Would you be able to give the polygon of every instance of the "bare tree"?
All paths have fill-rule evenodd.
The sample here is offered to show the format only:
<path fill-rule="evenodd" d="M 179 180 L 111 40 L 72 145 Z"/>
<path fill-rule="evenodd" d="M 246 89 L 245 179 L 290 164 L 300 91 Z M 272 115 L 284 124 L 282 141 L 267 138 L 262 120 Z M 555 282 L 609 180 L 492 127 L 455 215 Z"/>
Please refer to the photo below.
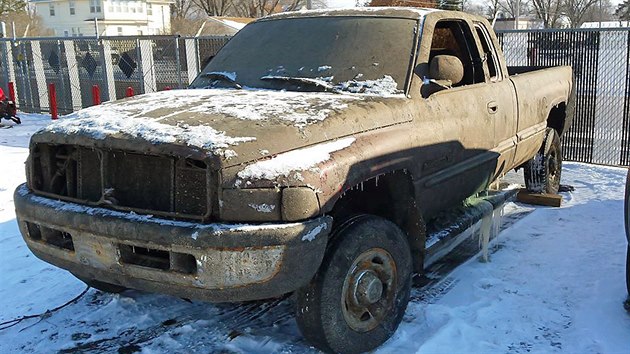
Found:
<path fill-rule="evenodd" d="M 517 14 L 517 7 L 519 8 L 518 15 L 522 16 L 526 15 L 530 13 L 530 4 L 528 0 L 499 0 L 498 5 L 501 12 L 509 16 L 509 17 L 516 18 Z"/>
<path fill-rule="evenodd" d="M 0 16 L 1 16 L 7 13 L 13 12 L 17 12 L 26 11 L 26 1 L 22 0 L 0 0 Z"/>
<path fill-rule="evenodd" d="M 619 4 L 619 5 L 616 11 L 615 10 L 615 15 L 621 20 L 623 20 L 630 21 L 630 0 L 626 0 Z"/>
<path fill-rule="evenodd" d="M 234 10 L 234 0 L 191 0 L 193 4 L 197 6 L 209 16 L 225 16 L 230 15 L 232 10 Z"/>
<path fill-rule="evenodd" d="M 492 18 L 495 18 L 500 11 L 500 0 L 487 0 L 485 1 L 486 9 L 485 13 L 488 17 Z"/>
<path fill-rule="evenodd" d="M 15 28 L 17 36 L 52 36 L 54 33 L 51 29 L 47 28 L 43 25 L 40 17 L 28 11 L 24 7 L 16 11 L 6 12 L 0 15 L 0 22 L 5 22 L 9 25 L 15 24 Z"/>
<path fill-rule="evenodd" d="M 570 22 L 571 27 L 577 28 L 584 22 L 584 18 L 587 13 L 593 5 L 597 4 L 600 0 L 565 0 L 564 7 L 564 14 L 566 15 Z"/>
<path fill-rule="evenodd" d="M 171 13 L 173 19 L 183 19 L 187 18 L 194 13 L 198 11 L 198 9 L 193 0 L 173 0 L 173 3 L 171 5 Z"/>
<path fill-rule="evenodd" d="M 266 16 L 275 13 L 298 10 L 307 3 L 305 0 L 235 0 L 235 13 L 240 16 L 247 17 L 254 17 L 254 18 Z"/>
<path fill-rule="evenodd" d="M 538 19 L 542 20 L 544 28 L 553 28 L 559 26 L 559 20 L 562 15 L 561 11 L 562 11 L 563 4 L 562 0 L 532 0 L 532 5 L 534 13 Z"/>

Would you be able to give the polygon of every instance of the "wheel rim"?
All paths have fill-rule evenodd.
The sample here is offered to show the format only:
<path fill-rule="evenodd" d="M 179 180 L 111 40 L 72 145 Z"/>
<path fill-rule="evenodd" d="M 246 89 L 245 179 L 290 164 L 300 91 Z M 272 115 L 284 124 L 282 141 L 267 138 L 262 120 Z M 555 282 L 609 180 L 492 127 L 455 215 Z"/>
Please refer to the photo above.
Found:
<path fill-rule="evenodd" d="M 396 289 L 396 265 L 390 253 L 383 249 L 374 248 L 364 252 L 356 258 L 346 276 L 342 291 L 342 311 L 347 324 L 354 330 L 358 332 L 365 332 L 373 329 L 387 318 L 394 304 Z"/>
<path fill-rule="evenodd" d="M 560 170 L 558 156 L 556 151 L 553 148 L 549 153 L 547 160 L 547 168 L 549 185 L 556 190 L 559 186 Z"/>

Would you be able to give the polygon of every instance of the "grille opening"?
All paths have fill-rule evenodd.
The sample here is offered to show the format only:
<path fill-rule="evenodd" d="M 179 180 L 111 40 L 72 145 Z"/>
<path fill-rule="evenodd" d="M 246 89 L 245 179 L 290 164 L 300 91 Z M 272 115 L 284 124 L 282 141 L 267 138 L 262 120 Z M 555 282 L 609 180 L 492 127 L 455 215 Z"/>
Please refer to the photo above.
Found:
<path fill-rule="evenodd" d="M 76 151 L 73 147 L 65 145 L 38 145 L 33 152 L 33 160 L 34 164 L 33 173 L 33 188 L 62 196 L 77 197 L 78 186 L 77 177 L 77 172 Z"/>
<path fill-rule="evenodd" d="M 119 244 L 120 256 L 121 262 L 128 264 L 168 271 L 172 271 L 187 274 L 192 274 L 197 272 L 196 260 L 193 255 L 167 251 L 123 244 Z"/>
<path fill-rule="evenodd" d="M 69 233 L 35 224 L 33 223 L 27 222 L 28 235 L 32 240 L 42 242 L 55 247 L 71 251 L 75 251 L 73 242 L 72 237 Z"/>

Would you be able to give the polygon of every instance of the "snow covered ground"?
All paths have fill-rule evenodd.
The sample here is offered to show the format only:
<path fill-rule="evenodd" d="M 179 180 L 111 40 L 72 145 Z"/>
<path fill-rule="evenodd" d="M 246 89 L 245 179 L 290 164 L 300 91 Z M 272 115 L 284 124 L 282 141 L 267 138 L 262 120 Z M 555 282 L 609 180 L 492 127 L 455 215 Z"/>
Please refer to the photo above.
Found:
<path fill-rule="evenodd" d="M 475 257 L 458 267 L 431 288 L 415 289 L 402 324 L 392 339 L 379 349 L 378 353 L 630 353 L 630 316 L 621 306 L 625 296 L 624 272 L 626 243 L 623 228 L 623 190 L 626 171 L 622 169 L 566 162 L 562 181 L 575 187 L 575 192 L 563 193 L 564 203 L 561 208 L 532 207 L 511 202 L 506 208 L 512 211 L 535 209 L 503 232 L 492 242 L 490 262 L 482 263 Z M 113 295 L 89 289 L 85 295 L 62 309 L 0 330 L 0 353 L 90 352 L 149 353 L 173 352 L 190 353 L 222 352 L 229 353 L 315 352 L 301 338 L 293 318 L 291 300 L 285 299 L 236 305 L 230 304 L 215 305 L 136 291 Z M 23 316 L 43 313 L 67 302 L 82 292 L 85 286 L 69 274 L 35 258 L 23 243 L 15 222 L 12 194 L 16 186 L 24 181 L 24 161 L 27 155 L 28 136 L 50 121 L 46 116 L 23 115 L 23 125 L 0 131 L 0 323 Z"/>

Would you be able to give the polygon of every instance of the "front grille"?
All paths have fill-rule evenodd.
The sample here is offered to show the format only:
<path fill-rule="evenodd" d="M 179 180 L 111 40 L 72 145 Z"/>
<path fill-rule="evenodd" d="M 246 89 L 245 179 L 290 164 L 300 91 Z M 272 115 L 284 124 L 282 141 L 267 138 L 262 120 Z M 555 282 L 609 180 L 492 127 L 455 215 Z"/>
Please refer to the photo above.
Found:
<path fill-rule="evenodd" d="M 205 162 L 186 158 L 167 157 L 120 151 L 109 151 L 66 145 L 39 144 L 33 148 L 31 156 L 31 166 L 30 187 L 37 192 L 67 200 L 116 209 L 129 210 L 187 219 L 208 219 L 210 213 L 208 199 L 208 168 Z"/>

